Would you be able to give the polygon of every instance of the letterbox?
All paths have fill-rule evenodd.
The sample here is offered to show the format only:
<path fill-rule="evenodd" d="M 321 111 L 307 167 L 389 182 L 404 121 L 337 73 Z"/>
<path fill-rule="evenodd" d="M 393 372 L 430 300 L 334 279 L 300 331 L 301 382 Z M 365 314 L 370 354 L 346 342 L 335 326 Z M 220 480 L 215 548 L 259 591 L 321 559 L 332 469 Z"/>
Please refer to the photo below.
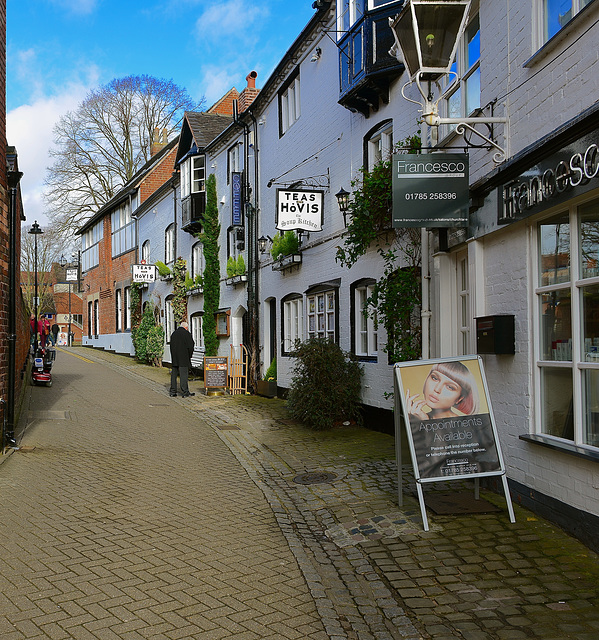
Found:
<path fill-rule="evenodd" d="M 503 314 L 476 318 L 477 354 L 515 354 L 515 315 Z"/>

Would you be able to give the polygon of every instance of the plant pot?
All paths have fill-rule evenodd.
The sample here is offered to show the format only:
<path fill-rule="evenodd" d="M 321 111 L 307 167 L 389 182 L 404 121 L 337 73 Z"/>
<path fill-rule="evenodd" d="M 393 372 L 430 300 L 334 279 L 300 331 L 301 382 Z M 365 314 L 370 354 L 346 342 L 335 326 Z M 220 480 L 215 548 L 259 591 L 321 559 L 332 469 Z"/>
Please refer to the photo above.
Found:
<path fill-rule="evenodd" d="M 275 380 L 270 381 L 262 380 L 257 381 L 256 394 L 264 397 L 273 398 L 277 396 L 277 381 Z"/>

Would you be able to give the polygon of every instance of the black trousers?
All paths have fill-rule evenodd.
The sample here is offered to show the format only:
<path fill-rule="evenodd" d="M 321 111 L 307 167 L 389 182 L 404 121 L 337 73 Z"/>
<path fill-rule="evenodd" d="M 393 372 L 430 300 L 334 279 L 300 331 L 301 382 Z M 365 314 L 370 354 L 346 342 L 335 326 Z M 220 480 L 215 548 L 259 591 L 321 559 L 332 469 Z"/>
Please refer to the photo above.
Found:
<path fill-rule="evenodd" d="M 171 382 L 170 393 L 177 393 L 177 377 L 181 378 L 180 379 L 180 384 L 181 390 L 183 394 L 189 393 L 188 382 L 188 375 L 189 367 L 185 366 L 174 366 L 173 364 L 171 371 Z"/>

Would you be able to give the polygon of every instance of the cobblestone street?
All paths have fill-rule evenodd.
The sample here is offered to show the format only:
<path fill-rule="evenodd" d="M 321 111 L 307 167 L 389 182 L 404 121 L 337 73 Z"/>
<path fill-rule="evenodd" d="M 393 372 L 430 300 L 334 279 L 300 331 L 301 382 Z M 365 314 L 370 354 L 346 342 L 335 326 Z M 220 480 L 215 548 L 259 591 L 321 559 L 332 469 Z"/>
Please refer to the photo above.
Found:
<path fill-rule="evenodd" d="M 503 497 L 483 490 L 485 513 L 440 516 L 429 509 L 430 531 L 423 530 L 408 466 L 404 469 L 405 497 L 403 508 L 398 507 L 394 439 L 378 432 L 353 426 L 314 433 L 288 419 L 283 401 L 249 396 L 204 397 L 199 381 L 191 381 L 192 398 L 168 398 L 169 370 L 141 366 L 128 358 L 78 347 L 58 353 L 53 388 L 31 387 L 24 416 L 21 449 L 5 457 L 0 468 L 0 638 L 137 639 L 145 638 L 393 640 L 422 638 L 590 640 L 599 636 L 599 560 L 596 554 L 545 521 L 515 504 L 516 524 L 510 524 Z M 447 489 L 426 489 L 431 499 Z"/>

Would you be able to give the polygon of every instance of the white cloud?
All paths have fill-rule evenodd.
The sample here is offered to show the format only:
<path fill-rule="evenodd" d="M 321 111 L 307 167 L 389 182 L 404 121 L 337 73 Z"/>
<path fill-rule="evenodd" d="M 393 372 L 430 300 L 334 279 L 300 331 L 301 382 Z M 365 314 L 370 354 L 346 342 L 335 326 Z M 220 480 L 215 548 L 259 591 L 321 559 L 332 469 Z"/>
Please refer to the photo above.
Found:
<path fill-rule="evenodd" d="M 89 86 L 79 84 L 66 87 L 61 95 L 41 97 L 7 112 L 7 143 L 17 148 L 19 170 L 24 174 L 21 183 L 24 212 L 27 220 L 32 222 L 37 219 L 41 224 L 47 224 L 48 220 L 44 212 L 43 193 L 46 168 L 50 165 L 49 150 L 53 142 L 53 129 L 60 117 L 69 111 L 75 109 L 89 91 Z"/>
<path fill-rule="evenodd" d="M 227 42 L 232 43 L 232 48 L 238 48 L 240 40 L 255 40 L 256 34 L 260 29 L 262 22 L 266 21 L 269 15 L 269 11 L 266 5 L 246 0 L 228 0 L 224 2 L 219 2 L 211 5 L 204 11 L 196 23 L 196 32 L 199 39 L 217 42 L 222 46 L 222 34 L 226 33 Z"/>
<path fill-rule="evenodd" d="M 53 0 L 53 4 L 54 4 L 70 13 L 77 15 L 87 15 L 94 12 L 98 4 L 98 0 Z"/>

